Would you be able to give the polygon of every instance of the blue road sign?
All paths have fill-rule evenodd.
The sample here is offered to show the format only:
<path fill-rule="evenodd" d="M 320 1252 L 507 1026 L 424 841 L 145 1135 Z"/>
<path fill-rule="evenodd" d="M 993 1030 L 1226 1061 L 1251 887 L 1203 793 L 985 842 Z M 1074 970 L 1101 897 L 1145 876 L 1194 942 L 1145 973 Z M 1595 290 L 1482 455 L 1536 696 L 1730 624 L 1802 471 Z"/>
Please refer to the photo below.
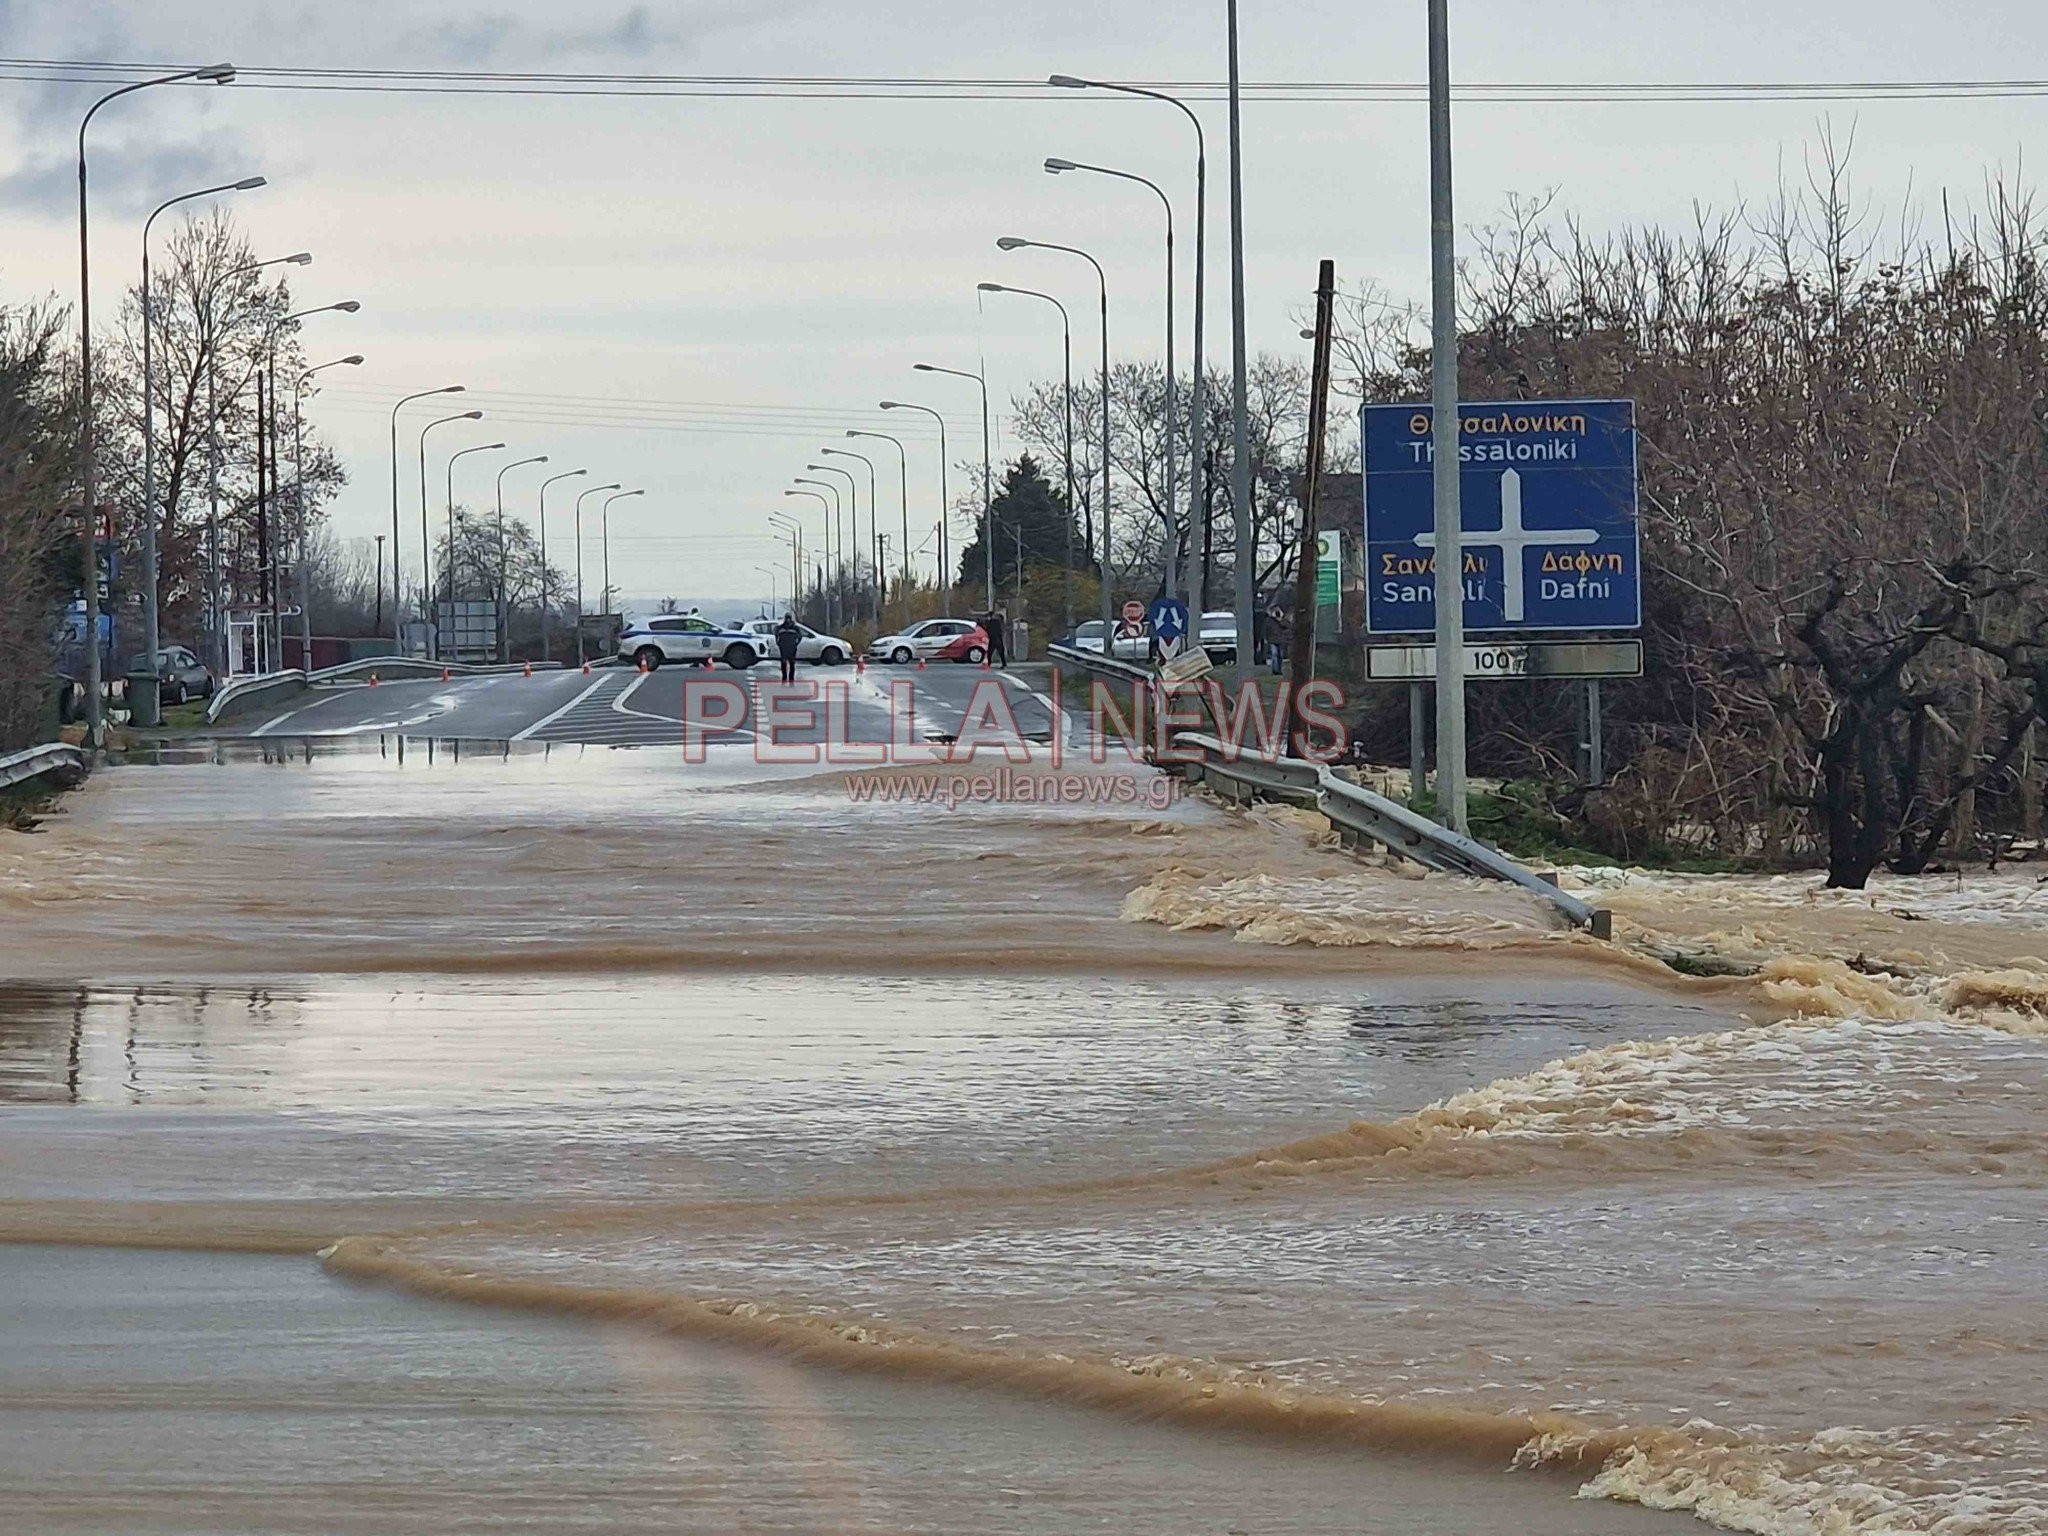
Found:
<path fill-rule="evenodd" d="M 1185 603 L 1177 599 L 1162 597 L 1153 601 L 1148 611 L 1148 618 L 1151 632 L 1161 644 L 1171 648 L 1187 635 L 1189 628 L 1189 609 Z"/>
<path fill-rule="evenodd" d="M 1464 622 L 1467 631 L 1600 630 L 1640 627 L 1641 607 L 1634 410 L 1630 401 L 1462 403 L 1460 436 Z M 1366 406 L 1361 413 L 1367 577 L 1366 628 L 1371 633 L 1427 633 L 1435 631 L 1432 409 L 1427 405 Z"/>

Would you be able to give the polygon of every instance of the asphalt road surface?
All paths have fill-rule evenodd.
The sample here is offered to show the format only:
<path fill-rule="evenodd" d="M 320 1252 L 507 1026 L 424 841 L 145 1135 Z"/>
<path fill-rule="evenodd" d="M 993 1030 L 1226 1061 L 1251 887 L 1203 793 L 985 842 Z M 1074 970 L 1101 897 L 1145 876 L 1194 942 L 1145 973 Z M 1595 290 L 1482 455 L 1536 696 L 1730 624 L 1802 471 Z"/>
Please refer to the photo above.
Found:
<path fill-rule="evenodd" d="M 272 739 L 392 734 L 441 739 L 534 741 L 629 746 L 679 746 L 691 727 L 707 749 L 751 746 L 768 735 L 777 743 L 946 741 L 970 731 L 1014 732 L 1027 740 L 1049 740 L 1055 719 L 1048 669 L 1037 667 L 999 671 L 955 664 L 924 667 L 802 667 L 794 693 L 779 692 L 777 668 L 767 664 L 747 671 L 670 666 L 649 674 L 622 668 L 416 680 L 324 687 L 275 707 L 259 708 L 217 729 L 214 734 Z"/>

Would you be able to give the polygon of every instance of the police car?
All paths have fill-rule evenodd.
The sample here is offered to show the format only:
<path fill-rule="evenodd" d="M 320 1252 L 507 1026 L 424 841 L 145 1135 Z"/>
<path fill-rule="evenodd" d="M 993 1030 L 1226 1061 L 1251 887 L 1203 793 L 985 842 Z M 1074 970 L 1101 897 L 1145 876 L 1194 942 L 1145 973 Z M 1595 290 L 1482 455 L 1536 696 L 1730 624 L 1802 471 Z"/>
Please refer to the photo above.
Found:
<path fill-rule="evenodd" d="M 738 670 L 754 667 L 765 652 L 761 640 L 742 627 L 716 624 L 698 613 L 683 615 L 665 615 L 632 622 L 620 635 L 618 656 L 652 671 L 667 661 L 700 664 L 707 660 L 720 661 Z"/>

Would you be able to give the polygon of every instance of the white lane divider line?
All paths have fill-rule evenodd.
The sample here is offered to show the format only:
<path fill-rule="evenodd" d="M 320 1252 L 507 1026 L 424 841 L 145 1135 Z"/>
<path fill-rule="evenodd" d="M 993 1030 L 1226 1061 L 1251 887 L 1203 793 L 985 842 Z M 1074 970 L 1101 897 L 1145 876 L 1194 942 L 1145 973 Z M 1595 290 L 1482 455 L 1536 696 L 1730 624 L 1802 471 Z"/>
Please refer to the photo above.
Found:
<path fill-rule="evenodd" d="M 515 742 L 528 739 L 572 710 L 604 686 L 611 679 L 600 677 L 559 708 L 533 722 L 509 738 Z"/>

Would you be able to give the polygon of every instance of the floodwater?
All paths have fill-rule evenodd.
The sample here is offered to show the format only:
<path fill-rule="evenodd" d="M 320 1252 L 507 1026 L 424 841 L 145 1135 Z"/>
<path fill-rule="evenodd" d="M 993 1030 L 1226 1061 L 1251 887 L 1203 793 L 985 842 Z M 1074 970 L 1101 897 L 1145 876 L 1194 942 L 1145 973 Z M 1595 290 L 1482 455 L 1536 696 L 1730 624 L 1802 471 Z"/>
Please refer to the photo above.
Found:
<path fill-rule="evenodd" d="M 1651 1532 L 1687 1510 L 1731 1530 L 1996 1536 L 2048 1529 L 2048 1263 L 2043 1257 L 2048 936 L 2006 878 L 1983 904 L 1944 894 L 1940 930 L 1979 970 L 1947 969 L 1912 918 L 1913 958 L 1780 951 L 1759 983 L 1648 983 L 1658 968 L 1560 934 L 1518 895 L 1362 867 L 1285 813 L 853 805 L 831 780 L 688 779 L 641 753 L 395 762 L 366 754 L 194 762 L 102 773 L 39 833 L 1 846 L 0 1223 L 0 1501 L 48 1531 L 587 1529 Z M 1770 905 L 1769 889 L 1701 884 L 1653 896 L 1687 910 Z"/>

